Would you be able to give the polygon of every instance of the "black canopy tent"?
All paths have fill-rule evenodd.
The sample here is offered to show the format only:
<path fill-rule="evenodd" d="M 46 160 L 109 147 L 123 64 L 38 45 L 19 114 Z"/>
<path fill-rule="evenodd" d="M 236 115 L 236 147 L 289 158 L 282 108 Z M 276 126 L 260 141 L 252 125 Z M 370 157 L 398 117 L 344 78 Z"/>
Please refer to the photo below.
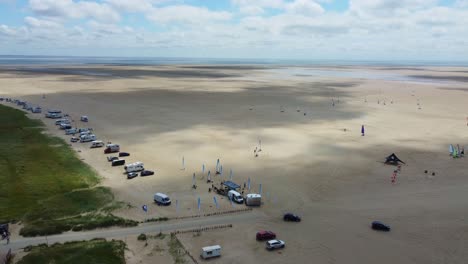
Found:
<path fill-rule="evenodd" d="M 387 164 L 394 165 L 398 165 L 399 161 L 400 162 L 404 164 L 406 163 L 404 162 L 397 157 L 393 152 L 392 154 L 387 157 L 386 158 L 386 159 L 385 163 Z"/>

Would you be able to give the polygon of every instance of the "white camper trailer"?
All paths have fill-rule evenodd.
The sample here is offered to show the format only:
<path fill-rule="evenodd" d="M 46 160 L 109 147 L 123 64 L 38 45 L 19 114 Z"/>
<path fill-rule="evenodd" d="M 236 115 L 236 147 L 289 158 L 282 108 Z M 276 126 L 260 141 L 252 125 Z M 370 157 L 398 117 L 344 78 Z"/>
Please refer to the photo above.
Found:
<path fill-rule="evenodd" d="M 154 196 L 154 201 L 159 205 L 169 205 L 171 204 L 171 200 L 170 199 L 166 194 L 160 193 L 156 193 Z"/>
<path fill-rule="evenodd" d="M 243 198 L 240 193 L 236 192 L 238 191 L 230 190 L 228 193 L 228 198 L 233 201 L 237 203 L 242 204 L 243 202 Z"/>
<path fill-rule="evenodd" d="M 136 172 L 143 171 L 144 169 L 144 164 L 141 162 L 135 162 L 130 164 L 129 164 L 124 167 L 124 168 L 127 173 L 132 172 Z"/>
<path fill-rule="evenodd" d="M 99 148 L 104 146 L 104 142 L 99 140 L 94 140 L 96 141 L 92 141 L 92 143 L 90 147 L 91 148 Z"/>
<path fill-rule="evenodd" d="M 246 195 L 245 204 L 248 206 L 260 206 L 261 204 L 261 195 L 259 194 L 248 194 Z"/>
<path fill-rule="evenodd" d="M 120 150 L 120 146 L 117 144 L 108 144 L 107 143 L 106 148 L 104 151 L 105 154 L 119 152 Z"/>
<path fill-rule="evenodd" d="M 203 259 L 207 259 L 215 257 L 220 257 L 221 255 L 221 246 L 219 245 L 213 245 L 215 246 L 211 246 L 203 247 L 201 252 L 201 256 Z"/>
<path fill-rule="evenodd" d="M 91 142 L 95 140 L 96 140 L 96 136 L 93 134 L 88 134 L 86 135 L 81 135 L 80 138 L 80 142 L 82 143 L 87 142 Z"/>

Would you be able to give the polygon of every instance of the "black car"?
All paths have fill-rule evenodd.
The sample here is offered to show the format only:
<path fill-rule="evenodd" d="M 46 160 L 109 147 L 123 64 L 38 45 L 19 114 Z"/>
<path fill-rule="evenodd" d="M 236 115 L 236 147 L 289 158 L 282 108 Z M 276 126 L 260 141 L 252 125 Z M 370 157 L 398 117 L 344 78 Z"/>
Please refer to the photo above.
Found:
<path fill-rule="evenodd" d="M 107 158 L 108 162 L 112 162 L 112 161 L 120 159 L 118 158 L 120 157 L 112 156 L 108 156 Z"/>
<path fill-rule="evenodd" d="M 120 152 L 119 155 L 119 157 L 123 157 L 130 156 L 130 153 L 124 152 Z"/>
<path fill-rule="evenodd" d="M 143 170 L 140 174 L 140 176 L 144 177 L 142 176 L 147 176 L 154 175 L 154 171 L 147 170 Z"/>
<path fill-rule="evenodd" d="M 128 173 L 127 174 L 127 179 L 132 179 L 138 176 L 138 173 L 134 172 L 130 172 Z"/>
<path fill-rule="evenodd" d="M 285 220 L 283 221 L 287 221 L 300 222 L 301 220 L 301 218 L 297 215 L 290 213 L 286 213 L 283 218 Z"/>
<path fill-rule="evenodd" d="M 379 221 L 373 221 L 371 226 L 373 230 L 388 232 L 391 230 L 390 226 L 387 225 Z"/>

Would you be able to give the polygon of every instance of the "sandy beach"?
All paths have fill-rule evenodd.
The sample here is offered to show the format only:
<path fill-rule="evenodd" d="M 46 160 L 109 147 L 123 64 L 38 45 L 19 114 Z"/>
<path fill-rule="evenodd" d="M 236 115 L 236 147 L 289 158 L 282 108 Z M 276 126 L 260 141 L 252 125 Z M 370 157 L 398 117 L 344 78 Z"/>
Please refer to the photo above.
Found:
<path fill-rule="evenodd" d="M 126 162 L 142 161 L 147 169 L 156 171 L 156 175 L 127 180 L 122 167 L 111 167 L 101 149 L 90 149 L 88 144 L 73 143 L 78 155 L 103 177 L 102 185 L 110 187 L 118 200 L 130 204 L 131 208 L 118 209 L 116 215 L 137 220 L 163 216 L 172 217 L 198 214 L 197 199 L 201 199 L 201 213 L 232 210 L 232 206 L 227 199 L 208 191 L 207 172 L 211 171 L 212 179 L 216 182 L 229 179 L 231 169 L 234 182 L 242 185 L 251 178 L 251 192 L 257 192 L 262 184 L 263 205 L 253 210 L 260 215 L 257 221 L 234 223 L 231 229 L 206 232 L 197 237 L 187 234 L 180 236 L 184 246 L 197 257 L 201 247 L 214 244 L 223 245 L 223 256 L 209 263 L 343 263 L 465 263 L 468 258 L 468 165 L 467 158 L 450 158 L 448 148 L 450 144 L 468 148 L 468 67 L 367 67 L 361 66 L 323 67 L 175 65 L 171 66 L 139 66 L 81 65 L 64 67 L 0 66 L 0 97 L 15 97 L 46 108 L 58 108 L 69 114 L 79 127 L 92 127 L 98 139 L 120 144 L 123 151 L 131 153 Z M 255 232 L 262 229 L 274 231 L 287 245 L 283 251 L 267 252 L 262 242 L 255 241 Z M 145 255 L 129 254 L 129 263 L 165 262 L 169 257 L 140 249 Z M 384 164 L 385 157 L 394 153 L 404 162 L 394 184 L 390 179 L 396 167 Z M 154 192 L 166 192 L 179 206 L 160 207 L 153 203 Z M 42 114 L 28 114 L 34 118 L 42 119 L 51 133 L 69 141 L 68 137 Z M 372 220 L 380 220 L 392 226 L 390 233 L 376 232 L 369 228 Z M 281 216 L 287 212 L 298 213 L 302 218 L 302 223 L 285 223 Z M 223 175 L 214 174 L 217 158 L 223 167 Z M 81 115 L 88 115 L 91 121 L 85 124 L 78 121 Z M 141 248 L 133 237 L 128 248 Z M 191 189 L 193 172 L 196 178 L 197 190 Z M 143 204 L 149 205 L 148 214 L 140 210 Z M 261 145 L 261 151 L 256 158 L 253 151 Z M 219 210 L 213 202 L 213 195 L 219 200 Z M 365 128 L 365 136 L 360 135 L 362 124 Z"/>

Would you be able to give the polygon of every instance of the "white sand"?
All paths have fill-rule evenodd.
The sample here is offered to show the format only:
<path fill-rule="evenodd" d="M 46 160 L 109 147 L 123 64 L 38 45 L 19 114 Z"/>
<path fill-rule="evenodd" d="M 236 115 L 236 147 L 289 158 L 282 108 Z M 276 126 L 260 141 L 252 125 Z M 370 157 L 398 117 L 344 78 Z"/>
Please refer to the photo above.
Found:
<path fill-rule="evenodd" d="M 467 158 L 453 159 L 448 156 L 448 144 L 468 145 L 468 82 L 409 82 L 357 79 L 348 77 L 294 76 L 274 71 L 238 70 L 193 70 L 176 66 L 154 67 L 114 67 L 121 72 L 112 77 L 75 76 L 71 75 L 0 73 L 0 96 L 19 97 L 42 106 L 63 109 L 78 121 L 80 115 L 87 115 L 99 139 L 119 144 L 132 155 L 126 162 L 143 161 L 148 169 L 156 170 L 155 176 L 126 180 L 122 168 L 111 167 L 100 149 L 88 149 L 87 145 L 77 143 L 73 145 L 81 157 L 104 177 L 102 184 L 112 188 L 118 199 L 133 204 L 134 208 L 121 210 L 116 214 L 140 220 L 151 217 L 197 214 L 197 196 L 202 198 L 202 212 L 216 211 L 213 201 L 214 194 L 207 191 L 206 176 L 201 174 L 202 163 L 211 171 L 213 179 L 220 180 L 214 173 L 216 158 L 220 158 L 226 180 L 232 168 L 235 182 L 242 184 L 251 178 L 253 191 L 257 191 L 259 183 L 263 184 L 264 204 L 260 210 L 266 215 L 265 220 L 255 223 L 236 223 L 233 229 L 209 232 L 195 238 L 185 235 L 182 239 L 193 255 L 198 255 L 200 247 L 215 243 L 223 246 L 223 257 L 211 263 L 252 263 L 260 261 L 274 263 L 465 263 L 468 258 L 468 172 Z M 388 74 L 468 77 L 467 68 L 384 69 L 375 68 L 352 68 L 353 71 Z M 124 75 L 125 70 L 137 69 L 157 71 L 209 72 L 235 73 L 240 76 L 221 78 L 174 75 L 154 77 L 146 73 Z M 255 232 L 261 229 L 274 230 L 287 244 L 286 250 L 266 253 L 263 243 L 254 241 Z M 165 192 L 180 204 L 178 214 L 174 206 L 162 208 L 152 204 L 152 195 L 158 191 Z M 390 179 L 395 168 L 381 163 L 393 151 L 406 163 L 392 186 Z M 370 230 L 369 225 L 372 220 L 382 220 L 392 226 L 392 233 L 380 233 Z M 304 218 L 300 224 L 282 222 L 281 215 L 288 211 L 298 213 Z M 53 133 L 67 139 L 49 120 L 44 120 Z M 229 202 L 218 196 L 221 210 L 231 209 Z M 260 138 L 262 142 L 262 151 L 256 159 L 253 154 Z M 195 171 L 199 188 L 195 192 L 190 188 Z M 149 204 L 149 212 L 147 216 L 140 210 L 143 204 Z M 113 67 L 87 66 L 87 70 L 100 67 L 109 72 Z M 364 138 L 360 133 L 362 123 L 367 130 Z M 180 170 L 185 156 L 186 170 Z M 332 97 L 337 105 L 332 108 Z"/>

